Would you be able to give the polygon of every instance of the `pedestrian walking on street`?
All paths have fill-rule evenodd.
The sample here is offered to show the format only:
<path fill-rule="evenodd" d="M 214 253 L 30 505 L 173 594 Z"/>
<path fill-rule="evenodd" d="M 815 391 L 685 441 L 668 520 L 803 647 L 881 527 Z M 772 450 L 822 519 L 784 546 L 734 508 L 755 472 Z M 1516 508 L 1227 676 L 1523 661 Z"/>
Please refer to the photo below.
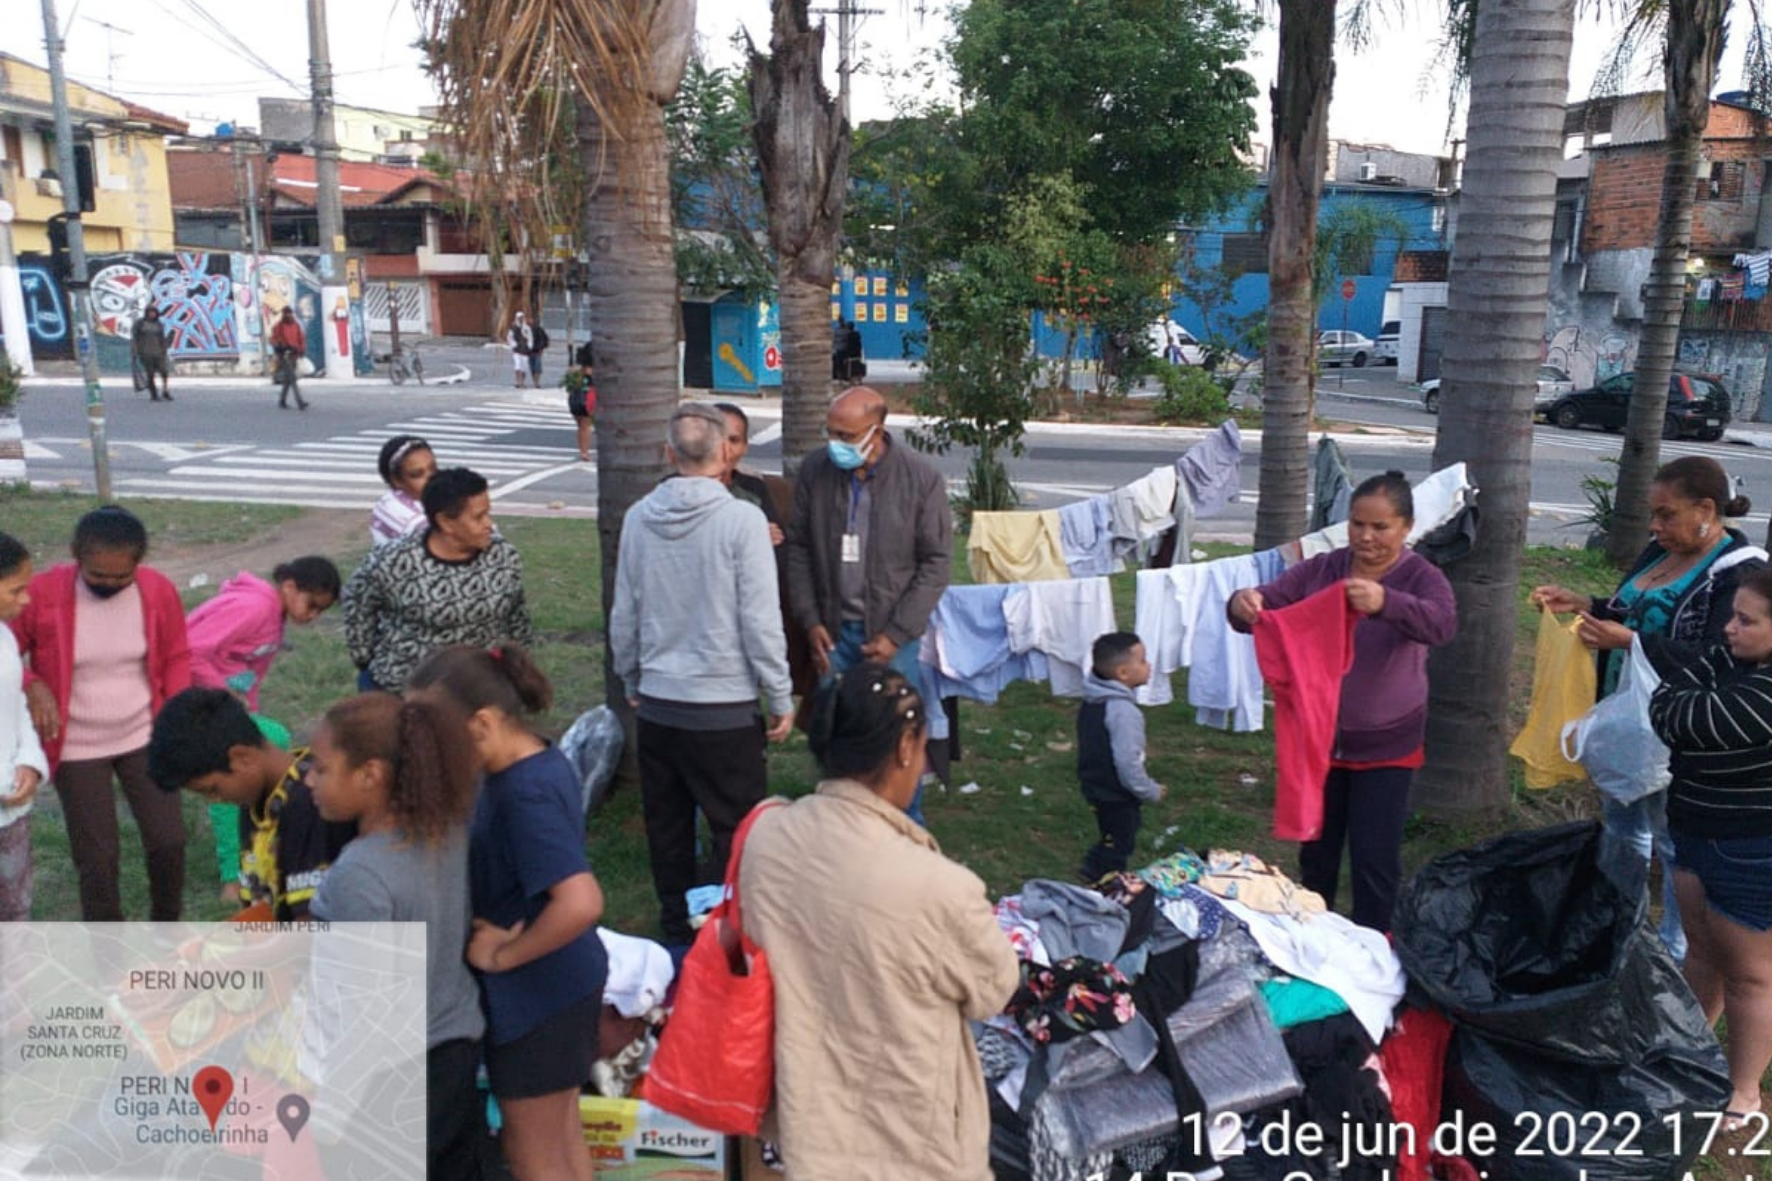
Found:
<path fill-rule="evenodd" d="M 506 343 L 512 353 L 514 388 L 521 389 L 525 387 L 525 375 L 531 372 L 530 357 L 535 345 L 534 331 L 528 322 L 526 313 L 519 310 L 514 315 L 506 334 Z"/>
<path fill-rule="evenodd" d="M 275 357 L 275 380 L 280 389 L 279 407 L 287 410 L 289 395 L 293 392 L 299 410 L 305 411 L 308 407 L 298 387 L 299 359 L 306 351 L 305 334 L 291 307 L 285 306 L 272 330 L 270 340 Z"/>
<path fill-rule="evenodd" d="M 134 324 L 131 333 L 131 348 L 136 365 L 143 377 L 152 401 L 173 401 L 169 386 L 169 362 L 164 328 L 158 308 L 151 304 Z M 156 373 L 160 379 L 160 388 L 157 393 L 154 383 Z"/>

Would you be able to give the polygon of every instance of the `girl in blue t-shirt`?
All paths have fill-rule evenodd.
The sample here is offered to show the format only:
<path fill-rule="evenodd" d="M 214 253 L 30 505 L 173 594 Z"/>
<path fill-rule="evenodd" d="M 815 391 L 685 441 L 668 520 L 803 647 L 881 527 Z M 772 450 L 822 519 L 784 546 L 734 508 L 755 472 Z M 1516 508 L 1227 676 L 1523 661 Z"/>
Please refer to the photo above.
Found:
<path fill-rule="evenodd" d="M 485 1055 L 492 1091 L 501 1106 L 505 1157 L 517 1181 L 593 1181 L 577 1113 L 578 1094 L 594 1063 L 607 958 L 596 930 L 605 899 L 584 855 L 580 783 L 567 759 L 525 722 L 551 705 L 552 687 L 523 649 L 456 646 L 434 654 L 409 679 L 408 694 L 442 699 L 460 709 L 486 775 L 470 827 L 469 862 L 473 925 L 466 958 L 480 976 L 488 1018 Z"/>

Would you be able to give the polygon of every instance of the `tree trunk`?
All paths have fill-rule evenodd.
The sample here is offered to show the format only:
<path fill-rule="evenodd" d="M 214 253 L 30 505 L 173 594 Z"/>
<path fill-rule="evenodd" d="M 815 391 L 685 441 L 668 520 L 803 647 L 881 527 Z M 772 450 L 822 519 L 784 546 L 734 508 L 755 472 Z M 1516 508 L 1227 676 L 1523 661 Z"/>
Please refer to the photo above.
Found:
<path fill-rule="evenodd" d="M 1307 527 L 1308 435 L 1311 397 L 1310 364 L 1316 318 L 1312 279 L 1312 260 L 1318 208 L 1328 144 L 1328 113 L 1333 83 L 1334 0 L 1281 0 L 1278 76 L 1272 94 L 1274 146 L 1267 214 L 1269 269 L 1268 337 L 1263 371 L 1263 423 L 1255 545 L 1259 551 L 1302 536 Z"/>
<path fill-rule="evenodd" d="M 755 120 L 752 133 L 757 147 L 771 245 L 776 253 L 780 297 L 783 364 L 783 471 L 793 475 L 803 456 L 823 445 L 826 412 L 833 393 L 829 296 L 842 221 L 851 143 L 850 130 L 822 82 L 823 28 L 810 25 L 807 0 L 774 0 L 770 53 L 766 56 L 751 48 L 750 90 Z"/>
<path fill-rule="evenodd" d="M 1607 556 L 1614 565 L 1624 569 L 1637 557 L 1648 537 L 1650 487 L 1659 464 L 1659 447 L 1686 293 L 1687 265 L 1702 142 L 1709 115 L 1709 98 L 1721 53 L 1728 0 L 1687 0 L 1668 4 L 1664 58 L 1666 153 L 1652 267 L 1644 291 L 1644 316 L 1616 486 L 1612 524 L 1607 539 Z"/>
<path fill-rule="evenodd" d="M 598 472 L 598 518 L 603 616 L 606 623 L 613 600 L 619 537 L 626 512 L 665 476 L 664 440 L 668 421 L 679 400 L 678 298 L 669 185 L 669 153 L 662 110 L 681 77 L 690 36 L 662 10 L 685 9 L 692 27 L 693 0 L 661 0 L 652 24 L 651 60 L 636 69 L 636 75 L 650 73 L 653 100 L 631 126 L 604 128 L 587 102 L 578 102 L 577 135 L 588 175 L 595 177 L 587 199 L 584 238 L 589 257 L 587 301 L 593 330 L 594 361 L 599 397 L 596 437 Z M 605 645 L 606 698 L 612 705 L 625 700 L 625 692 L 609 670 Z"/>
<path fill-rule="evenodd" d="M 1450 272 L 1448 319 L 1434 468 L 1463 461 L 1480 492 L 1481 526 L 1472 554 L 1447 568 L 1460 608 L 1458 637 L 1431 655 L 1427 763 L 1418 775 L 1421 801 L 1440 813 L 1465 813 L 1503 806 L 1509 798 L 1507 746 L 1513 647 L 1519 608 L 1519 579 L 1529 507 L 1533 403 L 1549 284 L 1550 246 L 1576 0 L 1482 0 L 1472 54 L 1469 145 Z"/>

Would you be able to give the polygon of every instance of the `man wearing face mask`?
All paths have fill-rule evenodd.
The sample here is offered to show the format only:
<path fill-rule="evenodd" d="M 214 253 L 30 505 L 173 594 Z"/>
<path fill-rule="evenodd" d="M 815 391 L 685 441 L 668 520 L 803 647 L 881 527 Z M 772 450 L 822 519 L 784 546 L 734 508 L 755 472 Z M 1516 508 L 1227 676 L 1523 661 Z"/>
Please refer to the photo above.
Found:
<path fill-rule="evenodd" d="M 915 683 L 918 642 L 950 578 L 952 523 L 945 480 L 929 463 L 892 437 L 886 428 L 886 403 L 878 390 L 858 385 L 833 400 L 827 415 L 827 449 L 805 456 L 797 478 L 793 518 L 786 540 L 789 598 L 795 624 L 804 630 L 821 677 L 867 660 L 891 665 Z"/>
<path fill-rule="evenodd" d="M 47 754 L 77 876 L 83 921 L 124 921 L 120 885 L 120 837 L 113 782 L 119 783 L 137 824 L 145 851 L 152 921 L 178 920 L 184 883 L 186 835 L 178 800 L 157 788 L 147 773 L 146 748 L 153 718 L 165 701 L 190 685 L 190 660 L 184 614 L 178 591 L 166 577 L 142 563 L 149 540 L 141 520 L 114 504 L 89 512 L 77 524 L 71 549 L 72 560 L 37 575 L 29 586 L 31 602 L 11 624 L 28 667 L 24 684 L 31 718 Z"/>

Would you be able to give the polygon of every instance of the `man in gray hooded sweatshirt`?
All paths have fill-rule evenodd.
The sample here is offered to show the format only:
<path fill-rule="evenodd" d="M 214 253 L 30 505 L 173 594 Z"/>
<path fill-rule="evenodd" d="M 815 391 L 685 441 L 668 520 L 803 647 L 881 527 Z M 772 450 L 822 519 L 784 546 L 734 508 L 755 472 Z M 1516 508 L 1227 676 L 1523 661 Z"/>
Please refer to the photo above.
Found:
<path fill-rule="evenodd" d="M 668 427 L 668 453 L 676 472 L 632 508 L 623 523 L 609 630 L 613 666 L 637 715 L 638 758 L 651 863 L 666 942 L 688 943 L 692 936 L 684 894 L 697 883 L 694 825 L 697 808 L 707 817 L 713 837 L 711 868 L 724 872 L 735 827 L 766 792 L 765 741 L 782 741 L 791 729 L 793 711 L 774 555 L 766 519 L 757 506 L 733 497 L 720 479 L 726 467 L 726 421 L 713 406 L 691 403 L 676 409 Z M 760 688 L 770 715 L 767 731 L 757 714 Z"/>

